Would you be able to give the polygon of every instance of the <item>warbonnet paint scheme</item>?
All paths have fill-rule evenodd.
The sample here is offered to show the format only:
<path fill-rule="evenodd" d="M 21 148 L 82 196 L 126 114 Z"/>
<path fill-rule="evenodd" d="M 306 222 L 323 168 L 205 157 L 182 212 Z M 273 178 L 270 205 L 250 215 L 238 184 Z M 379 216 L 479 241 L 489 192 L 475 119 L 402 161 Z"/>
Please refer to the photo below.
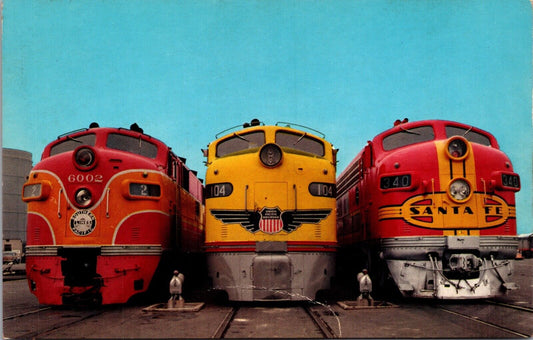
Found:
<path fill-rule="evenodd" d="M 357 263 L 360 268 L 368 267 L 377 285 L 385 283 L 389 274 L 403 296 L 429 298 L 452 299 L 486 298 L 500 295 L 517 286 L 511 281 L 513 259 L 517 252 L 515 194 L 520 188 L 520 177 L 514 172 L 510 160 L 500 149 L 494 136 L 487 132 L 468 125 L 449 121 L 433 120 L 410 122 L 396 122 L 393 128 L 380 134 L 371 140 L 337 179 L 338 240 L 342 248 L 339 264 Z"/>

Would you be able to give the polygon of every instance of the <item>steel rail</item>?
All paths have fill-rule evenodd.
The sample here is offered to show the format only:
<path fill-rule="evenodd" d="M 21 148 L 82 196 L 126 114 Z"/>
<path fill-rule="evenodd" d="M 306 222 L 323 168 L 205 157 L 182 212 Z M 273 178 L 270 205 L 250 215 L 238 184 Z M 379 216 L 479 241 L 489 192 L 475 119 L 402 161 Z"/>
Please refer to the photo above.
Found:
<path fill-rule="evenodd" d="M 51 309 L 53 307 L 45 307 L 35 310 L 26 312 L 5 317 L 4 316 L 3 321 L 5 321 L 17 318 L 22 317 L 33 314 L 41 312 L 47 310 Z"/>
<path fill-rule="evenodd" d="M 485 300 L 485 302 L 495 305 L 496 305 L 508 308 L 519 310 L 527 312 L 533 313 L 533 308 L 529 307 L 520 306 L 512 304 L 505 303 L 491 300 Z"/>
<path fill-rule="evenodd" d="M 321 318 L 319 313 L 316 311 L 311 310 L 310 306 L 305 306 L 304 309 L 311 318 L 313 321 L 318 327 L 325 338 L 338 338 L 336 334 L 326 322 Z"/>
<path fill-rule="evenodd" d="M 236 314 L 239 308 L 237 307 L 232 307 L 231 309 L 226 315 L 222 321 L 217 328 L 215 332 L 211 337 L 212 338 L 220 339 L 223 338 Z"/>
<path fill-rule="evenodd" d="M 71 326 L 75 324 L 94 317 L 107 313 L 107 311 L 95 311 L 87 315 L 76 318 L 69 322 L 53 324 L 49 326 L 45 329 L 40 329 L 35 331 L 31 331 L 21 335 L 18 335 L 17 338 L 26 339 L 42 338 L 54 331 Z M 44 308 L 41 310 L 37 312 L 40 312 L 48 309 L 49 308 Z"/>
<path fill-rule="evenodd" d="M 454 315 L 456 315 L 475 322 L 480 323 L 484 325 L 489 326 L 502 331 L 512 334 L 517 337 L 524 338 L 529 338 L 532 336 L 527 334 L 526 334 L 515 331 L 506 327 L 501 326 L 487 321 L 480 320 L 479 318 L 471 316 L 461 313 L 449 310 L 443 307 L 436 307 L 439 309 Z"/>

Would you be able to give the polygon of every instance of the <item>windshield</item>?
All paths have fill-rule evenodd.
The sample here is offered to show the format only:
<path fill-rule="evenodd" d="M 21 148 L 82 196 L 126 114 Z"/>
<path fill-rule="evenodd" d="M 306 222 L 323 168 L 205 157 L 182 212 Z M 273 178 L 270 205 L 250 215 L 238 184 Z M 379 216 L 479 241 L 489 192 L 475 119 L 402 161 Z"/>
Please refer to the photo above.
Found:
<path fill-rule="evenodd" d="M 432 126 L 423 126 L 409 129 L 403 129 L 400 131 L 390 135 L 383 138 L 383 149 L 387 151 L 395 149 L 401 147 L 409 145 L 433 140 L 435 136 Z"/>
<path fill-rule="evenodd" d="M 265 136 L 264 131 L 257 131 L 249 133 L 240 135 L 236 133 L 232 136 L 218 143 L 216 150 L 216 156 L 221 157 L 238 152 L 245 151 L 251 151 L 265 144 Z"/>
<path fill-rule="evenodd" d="M 119 134 L 109 134 L 108 137 L 106 146 L 109 148 L 128 152 L 140 155 L 145 157 L 154 159 L 157 155 L 157 145 L 154 144 L 142 139 L 143 138 Z"/>
<path fill-rule="evenodd" d="M 285 131 L 277 131 L 276 134 L 276 142 L 279 146 L 289 148 L 295 150 L 301 151 L 315 155 L 320 157 L 324 156 L 325 152 L 324 144 L 320 141 L 305 134 L 296 134 Z"/>
<path fill-rule="evenodd" d="M 71 151 L 82 145 L 95 146 L 96 134 L 87 134 L 85 135 L 78 136 L 74 138 L 72 137 L 67 137 L 67 139 L 51 147 L 50 152 L 50 156 L 51 156 L 66 152 Z"/>
<path fill-rule="evenodd" d="M 467 129 L 462 127 L 450 126 L 446 126 L 446 134 L 448 138 L 454 136 L 461 136 L 465 138 L 469 141 L 487 146 L 491 146 L 490 138 L 483 134 L 473 131 L 472 132 L 472 128 Z"/>

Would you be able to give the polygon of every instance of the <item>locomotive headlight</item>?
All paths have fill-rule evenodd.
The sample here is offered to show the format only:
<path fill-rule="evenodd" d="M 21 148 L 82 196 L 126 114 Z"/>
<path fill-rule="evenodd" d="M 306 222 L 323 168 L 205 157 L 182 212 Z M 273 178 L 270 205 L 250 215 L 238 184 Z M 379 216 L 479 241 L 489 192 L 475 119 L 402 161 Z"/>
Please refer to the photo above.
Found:
<path fill-rule="evenodd" d="M 468 152 L 468 146 L 467 142 L 464 138 L 457 136 L 450 139 L 447 144 L 447 148 L 448 156 L 453 159 L 458 160 L 464 159 L 467 156 Z"/>
<path fill-rule="evenodd" d="M 458 203 L 463 202 L 469 199 L 471 195 L 471 187 L 469 183 L 464 179 L 454 179 L 450 184 L 448 193 L 451 199 Z"/>
<path fill-rule="evenodd" d="M 92 202 L 92 196 L 91 192 L 87 189 L 86 188 L 82 188 L 82 189 L 77 190 L 75 194 L 75 200 L 78 205 L 82 207 L 86 207 L 90 205 Z"/>
<path fill-rule="evenodd" d="M 282 157 L 282 151 L 281 149 L 278 145 L 270 143 L 272 144 L 267 144 L 262 147 L 260 153 L 260 159 L 263 164 L 268 167 L 275 167 L 280 164 Z"/>
<path fill-rule="evenodd" d="M 96 158 L 94 151 L 91 148 L 87 147 L 80 147 L 75 151 L 74 156 L 75 163 L 79 169 L 83 170 L 87 170 L 92 168 L 95 164 Z"/>

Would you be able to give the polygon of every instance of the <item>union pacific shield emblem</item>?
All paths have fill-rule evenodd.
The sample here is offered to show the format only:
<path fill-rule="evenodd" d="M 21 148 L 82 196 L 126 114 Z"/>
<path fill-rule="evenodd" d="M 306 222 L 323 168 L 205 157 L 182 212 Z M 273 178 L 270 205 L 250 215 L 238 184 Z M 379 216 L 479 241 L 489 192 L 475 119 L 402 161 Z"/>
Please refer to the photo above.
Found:
<path fill-rule="evenodd" d="M 303 224 L 316 224 L 327 217 L 331 213 L 331 209 L 303 210 L 288 210 L 282 211 L 277 207 L 272 208 L 266 207 L 259 211 L 237 210 L 210 210 L 211 214 L 217 219 L 226 224 L 239 224 L 251 233 L 255 233 L 259 231 L 270 234 L 274 234 L 283 231 L 288 233 L 292 232 L 298 228 Z"/>
<path fill-rule="evenodd" d="M 283 229 L 283 223 L 281 219 L 281 211 L 277 208 L 264 208 L 261 212 L 261 218 L 259 224 L 260 230 L 266 233 L 272 234 L 277 233 Z"/>

